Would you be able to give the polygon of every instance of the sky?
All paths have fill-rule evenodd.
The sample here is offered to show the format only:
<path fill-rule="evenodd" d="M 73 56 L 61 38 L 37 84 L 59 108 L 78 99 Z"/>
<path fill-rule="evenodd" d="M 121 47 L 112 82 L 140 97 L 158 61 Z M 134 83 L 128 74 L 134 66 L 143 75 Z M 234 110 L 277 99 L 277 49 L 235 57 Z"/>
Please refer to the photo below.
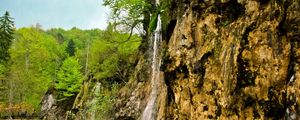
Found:
<path fill-rule="evenodd" d="M 12 18 L 14 18 L 16 28 L 27 27 L 39 23 L 43 29 L 56 28 L 61 27 L 59 28 L 70 29 L 73 27 L 76 27 L 82 29 L 91 29 L 96 28 L 105 29 L 107 25 L 107 22 L 109 14 L 109 8 L 102 6 L 102 0 L 0 0 L 0 17 L 6 12 L 4 11 L 9 11 Z"/>

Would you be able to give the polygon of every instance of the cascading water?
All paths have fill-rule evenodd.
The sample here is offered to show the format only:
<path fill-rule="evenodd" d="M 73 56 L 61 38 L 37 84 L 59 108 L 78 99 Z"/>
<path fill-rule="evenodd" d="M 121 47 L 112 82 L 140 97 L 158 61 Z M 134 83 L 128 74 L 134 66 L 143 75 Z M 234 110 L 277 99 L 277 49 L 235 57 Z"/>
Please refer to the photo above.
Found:
<path fill-rule="evenodd" d="M 160 59 L 158 56 L 158 47 L 160 43 L 162 38 L 161 33 L 161 21 L 160 14 L 158 14 L 157 19 L 157 24 L 156 29 L 154 35 L 153 51 L 152 62 L 152 72 L 151 85 L 152 89 L 151 93 L 150 98 L 144 111 L 142 116 L 142 120 L 154 120 L 156 115 L 155 109 L 155 105 L 158 94 L 158 83 L 161 83 L 156 81 L 159 80 L 159 69 L 161 60 Z M 158 5 L 159 4 L 159 0 L 156 0 L 156 4 Z"/>

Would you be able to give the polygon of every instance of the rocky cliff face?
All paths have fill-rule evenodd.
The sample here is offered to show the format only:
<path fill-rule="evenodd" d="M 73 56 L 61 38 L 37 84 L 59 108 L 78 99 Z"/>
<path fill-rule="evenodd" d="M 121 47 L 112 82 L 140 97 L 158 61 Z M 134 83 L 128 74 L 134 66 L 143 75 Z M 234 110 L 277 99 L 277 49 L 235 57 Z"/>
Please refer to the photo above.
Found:
<path fill-rule="evenodd" d="M 60 100 L 57 99 L 57 94 L 53 86 L 51 86 L 45 94 L 41 101 L 41 110 L 39 114 L 40 119 L 47 120 L 63 120 L 66 118 L 66 114 L 67 110 L 70 110 L 72 106 L 67 106 L 73 103 L 75 98 L 71 98 L 64 101 Z"/>
<path fill-rule="evenodd" d="M 156 119 L 284 119 L 299 119 L 300 107 L 300 74 L 299 70 L 300 54 L 300 0 L 293 0 L 212 0 L 201 1 L 195 0 L 174 0 L 171 5 L 172 13 L 167 13 L 171 19 L 162 24 L 168 24 L 164 32 L 164 42 L 161 46 L 161 55 L 162 59 L 161 74 L 161 80 L 164 85 L 158 88 L 162 91 L 156 107 L 157 113 Z M 141 59 L 137 67 L 136 76 L 120 93 L 119 101 L 116 105 L 116 118 L 123 119 L 139 119 L 147 102 L 151 88 L 149 76 L 150 72 L 147 68 L 148 64 L 147 59 Z"/>

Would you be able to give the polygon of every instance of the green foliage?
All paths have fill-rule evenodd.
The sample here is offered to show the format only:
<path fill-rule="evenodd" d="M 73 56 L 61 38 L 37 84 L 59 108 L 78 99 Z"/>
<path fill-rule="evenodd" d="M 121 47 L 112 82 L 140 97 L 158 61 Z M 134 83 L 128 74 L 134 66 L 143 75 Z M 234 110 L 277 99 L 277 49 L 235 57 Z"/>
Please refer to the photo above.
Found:
<path fill-rule="evenodd" d="M 116 82 L 122 82 L 126 81 L 126 78 L 128 70 L 129 69 L 134 65 L 136 59 L 136 55 L 138 47 L 140 44 L 141 38 L 135 35 L 132 36 L 131 39 L 127 40 L 129 34 L 123 34 L 117 31 L 110 30 L 112 31 L 106 31 L 107 33 L 102 35 L 104 39 L 105 40 L 101 39 L 94 41 L 90 49 L 90 60 L 89 64 L 92 74 L 94 74 L 96 79 L 100 80 L 105 79 L 113 80 L 108 82 L 118 81 Z"/>
<path fill-rule="evenodd" d="M 97 120 L 109 119 L 114 108 L 113 107 L 114 101 L 117 96 L 118 90 L 119 90 L 117 84 L 111 84 L 113 85 L 109 88 L 100 89 L 100 90 L 94 92 L 94 101 L 91 102 L 88 106 L 88 108 L 91 108 L 87 111 L 90 113 L 94 112 L 95 114 L 95 118 L 97 118 Z"/>
<path fill-rule="evenodd" d="M 17 29 L 14 34 L 14 40 L 9 50 L 9 54 L 11 57 L 8 66 L 0 64 L 0 79 L 5 83 L 9 80 L 13 85 L 3 85 L 8 89 L 12 90 L 12 100 L 13 104 L 24 103 L 32 105 L 37 111 L 39 108 L 40 101 L 47 90 L 49 86 L 55 85 L 58 94 L 61 99 L 74 97 L 79 91 L 84 79 L 83 75 L 91 76 L 99 82 L 105 83 L 105 87 L 111 87 L 112 83 L 126 82 L 130 73 L 133 69 L 137 58 L 137 50 L 142 39 L 137 35 L 133 34 L 123 33 L 114 29 L 112 25 L 111 27 L 104 31 L 99 29 L 87 30 L 82 30 L 75 28 L 70 30 L 56 29 L 51 29 L 45 32 L 39 28 L 34 27 Z M 106 97 L 101 98 L 103 110 L 110 108 L 113 98 L 111 93 L 105 89 L 101 94 Z M 3 86 L 0 80 L 0 89 Z M 0 94 L 0 100 L 2 95 L 9 98 L 5 95 Z M 0 92 L 3 93 L 8 94 L 8 92 Z M 71 39 L 74 43 L 70 43 Z M 7 104 L 7 100 L 3 102 Z"/>
<path fill-rule="evenodd" d="M 157 26 L 158 14 L 159 13 L 154 13 L 156 14 L 152 15 L 149 26 L 148 31 L 150 33 L 154 32 L 154 30 L 155 30 Z"/>
<path fill-rule="evenodd" d="M 56 40 L 59 42 L 57 43 L 63 44 L 65 40 L 65 35 L 64 37 L 65 30 L 64 30 L 60 28 L 53 28 L 49 30 L 48 29 L 47 34 L 51 35 L 56 38 Z"/>
<path fill-rule="evenodd" d="M 7 70 L 6 66 L 2 64 L 0 64 L 0 80 L 1 80 L 5 77 L 3 76 Z"/>
<path fill-rule="evenodd" d="M 28 103 L 32 105 L 37 109 L 41 98 L 55 76 L 56 66 L 56 59 L 60 56 L 61 52 L 56 41 L 52 36 L 48 35 L 41 31 L 35 28 L 22 28 L 16 31 L 16 39 L 9 51 L 10 53 L 12 63 L 9 67 L 9 76 L 7 76 L 9 80 L 13 82 L 13 85 L 9 87 L 13 92 L 13 102 L 24 102 Z"/>
<path fill-rule="evenodd" d="M 72 40 L 73 40 L 74 44 L 75 44 L 75 48 L 79 49 L 83 49 L 87 46 L 84 46 L 87 44 L 85 44 L 90 37 L 91 37 L 87 31 L 81 30 L 77 28 L 73 27 L 75 28 L 73 28 L 70 30 L 65 32 L 64 37 L 65 35 L 65 39 Z"/>
<path fill-rule="evenodd" d="M 127 13 L 127 17 L 129 18 L 125 18 L 123 19 L 127 19 L 131 18 L 135 20 L 141 19 L 142 16 L 139 16 L 143 14 L 144 9 L 146 9 L 147 5 L 146 6 L 145 0 L 104 0 L 104 4 L 105 6 L 109 6 L 112 10 L 113 16 L 116 17 L 122 17 L 123 12 L 124 13 Z M 131 20 L 126 20 L 129 21 Z"/>
<path fill-rule="evenodd" d="M 63 63 L 59 71 L 58 70 L 57 82 L 55 86 L 58 90 L 62 91 L 62 92 L 65 97 L 69 97 L 74 95 L 80 91 L 80 87 L 83 81 L 83 76 L 81 72 L 80 71 L 81 67 L 77 59 L 73 57 L 68 57 Z"/>
<path fill-rule="evenodd" d="M 112 11 L 111 18 L 115 25 L 119 25 L 123 27 L 121 28 L 126 28 L 130 30 L 142 24 L 145 24 L 144 21 L 145 23 L 144 19 L 147 19 L 147 16 L 150 15 L 152 8 L 151 10 L 151 5 L 148 0 L 104 0 L 104 5 L 110 7 Z"/>
<path fill-rule="evenodd" d="M 75 56 L 75 51 L 76 47 L 75 49 L 75 44 L 73 40 L 71 39 L 68 43 L 66 50 L 66 51 L 69 55 L 70 56 Z"/>
<path fill-rule="evenodd" d="M 0 95 L 0 101 L 1 101 L 0 103 L 3 102 L 7 101 L 8 96 L 7 95 L 7 88 L 8 88 L 7 84 L 6 75 L 7 71 L 7 67 L 5 65 L 1 64 L 0 65 L 0 92 L 1 90 Z"/>
<path fill-rule="evenodd" d="M 111 55 L 110 57 L 108 57 L 105 59 L 104 60 L 100 66 L 99 66 L 102 72 L 98 72 L 100 73 L 97 75 L 100 75 L 96 77 L 101 78 L 106 78 L 111 77 L 116 73 L 118 68 L 117 69 L 118 65 L 118 56 L 115 54 Z"/>
<path fill-rule="evenodd" d="M 9 55 L 8 50 L 10 46 L 13 39 L 14 26 L 14 22 L 12 17 L 11 19 L 9 12 L 6 11 L 4 15 L 1 17 L 0 18 L 0 54 L 1 52 L 0 57 L 0 61 L 1 63 L 5 62 L 9 59 Z"/>
<path fill-rule="evenodd" d="M 169 26 L 172 19 L 175 19 L 171 17 L 173 16 L 169 14 L 175 11 L 174 10 L 174 9 L 170 7 L 172 7 L 171 3 L 172 5 L 172 0 L 161 0 L 161 1 L 160 5 L 161 3 L 160 9 L 161 17 L 162 27 L 162 31 L 167 31 L 168 27 Z"/>

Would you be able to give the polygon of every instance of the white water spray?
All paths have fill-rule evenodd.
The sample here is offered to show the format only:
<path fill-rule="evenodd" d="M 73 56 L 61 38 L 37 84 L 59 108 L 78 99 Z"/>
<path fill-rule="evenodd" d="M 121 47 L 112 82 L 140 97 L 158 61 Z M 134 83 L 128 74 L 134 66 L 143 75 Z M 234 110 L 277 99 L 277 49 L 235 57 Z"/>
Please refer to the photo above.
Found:
<path fill-rule="evenodd" d="M 161 60 L 160 59 L 158 56 L 158 47 L 160 43 L 162 38 L 161 33 L 161 19 L 160 14 L 158 14 L 157 19 L 157 24 L 156 29 L 154 35 L 153 51 L 152 62 L 152 70 L 151 87 L 152 88 L 151 91 L 150 100 L 149 100 L 145 109 L 142 116 L 142 120 L 154 120 L 156 115 L 155 109 L 155 105 L 158 94 L 158 84 L 161 83 L 157 80 L 161 80 L 159 78 L 159 69 Z M 156 0 L 156 4 L 159 5 L 159 0 Z"/>

